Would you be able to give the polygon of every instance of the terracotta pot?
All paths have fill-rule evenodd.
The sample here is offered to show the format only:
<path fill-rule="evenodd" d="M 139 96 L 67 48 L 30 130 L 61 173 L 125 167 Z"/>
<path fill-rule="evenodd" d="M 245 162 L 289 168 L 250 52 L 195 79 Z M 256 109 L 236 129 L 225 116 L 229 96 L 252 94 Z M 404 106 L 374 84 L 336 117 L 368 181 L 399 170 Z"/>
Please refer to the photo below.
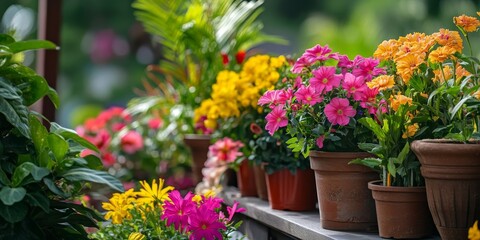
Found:
<path fill-rule="evenodd" d="M 362 158 L 371 156 L 370 154 L 362 152 L 328 152 L 312 151 L 310 154 L 310 164 L 315 173 L 318 201 L 322 227 L 326 229 L 353 231 L 376 231 L 377 227 L 377 222 L 375 210 L 375 203 L 368 188 L 368 182 L 379 179 L 379 174 L 367 167 L 360 165 L 353 164 L 349 165 L 348 163 L 355 158 Z"/>
<path fill-rule="evenodd" d="M 195 184 L 197 184 L 202 181 L 203 178 L 202 171 L 204 164 L 207 159 L 208 151 L 209 146 L 211 145 L 210 140 L 210 135 L 192 134 L 186 134 L 184 137 L 184 143 L 190 148 L 192 155 L 192 168 L 193 180 Z"/>
<path fill-rule="evenodd" d="M 263 200 L 268 201 L 268 194 L 266 182 L 266 174 L 264 170 L 261 165 L 254 164 L 253 167 L 254 172 L 255 176 L 255 180 L 257 193 L 258 197 Z"/>
<path fill-rule="evenodd" d="M 244 160 L 240 165 L 237 174 L 237 179 L 238 187 L 243 198 L 244 197 L 251 196 L 255 197 L 257 196 L 257 192 L 255 180 L 255 176 L 253 168 L 254 167 L 250 165 L 248 160 Z"/>
<path fill-rule="evenodd" d="M 283 169 L 267 175 L 267 188 L 270 206 L 273 209 L 280 210 L 303 211 L 310 211 L 315 210 L 316 202 L 316 196 L 314 174 L 311 169 L 302 170 L 298 169 L 293 175 L 288 169 Z"/>
<path fill-rule="evenodd" d="M 368 188 L 372 190 L 372 195 L 375 200 L 376 211 L 377 215 L 379 231 L 379 236 L 383 238 L 390 238 L 405 239 L 420 238 L 432 235 L 434 231 L 434 224 L 428 206 L 425 187 L 389 187 L 383 186 L 381 180 L 368 182 Z"/>
<path fill-rule="evenodd" d="M 412 142 L 411 148 L 419 159 L 421 164 L 421 172 L 425 180 L 428 203 L 433 219 L 442 239 L 467 239 L 469 227 L 473 225 L 474 221 L 480 219 L 480 144 L 468 144 L 445 142 L 445 140 L 421 140 Z"/>

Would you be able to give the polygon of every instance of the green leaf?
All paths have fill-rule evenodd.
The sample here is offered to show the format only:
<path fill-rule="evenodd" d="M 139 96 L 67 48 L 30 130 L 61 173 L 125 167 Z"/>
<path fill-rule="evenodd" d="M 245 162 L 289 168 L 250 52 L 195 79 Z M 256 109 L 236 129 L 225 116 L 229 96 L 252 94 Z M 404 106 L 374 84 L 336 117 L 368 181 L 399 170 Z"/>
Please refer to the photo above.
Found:
<path fill-rule="evenodd" d="M 22 51 L 41 49 L 55 49 L 57 46 L 53 43 L 49 41 L 43 40 L 28 40 L 24 41 L 21 41 L 12 43 L 7 45 L 10 48 L 13 53 L 24 52 Z"/>
<path fill-rule="evenodd" d="M 394 162 L 396 161 L 395 158 L 389 158 L 388 161 L 387 166 L 388 172 L 392 175 L 390 176 L 395 177 L 396 175 L 396 168 Z"/>
<path fill-rule="evenodd" d="M 22 187 L 16 188 L 11 188 L 7 186 L 4 186 L 0 191 L 0 199 L 5 205 L 10 206 L 17 202 L 18 202 L 22 201 L 26 194 L 26 190 Z"/>
<path fill-rule="evenodd" d="M 366 166 L 372 169 L 379 170 L 382 163 L 382 160 L 378 158 L 365 158 L 361 159 L 360 157 L 349 162 L 349 164 L 357 164 Z"/>
<path fill-rule="evenodd" d="M 28 212 L 28 206 L 23 202 L 18 202 L 10 206 L 5 205 L 1 203 L 0 204 L 0 216 L 8 222 L 11 223 L 15 223 L 20 221 L 24 219 Z"/>
<path fill-rule="evenodd" d="M 374 119 L 367 117 L 366 118 L 362 118 L 358 120 L 358 121 L 373 132 L 376 136 L 380 142 L 386 141 L 385 140 L 386 136 L 381 127 Z"/>
<path fill-rule="evenodd" d="M 6 67 L 0 69 L 0 76 L 1 76 L 10 81 L 13 86 L 21 90 L 21 95 L 26 106 L 30 106 L 48 93 L 50 87 L 48 85 L 47 81 L 41 76 L 40 76 L 32 69 L 23 65 L 17 64 L 13 64 Z"/>
<path fill-rule="evenodd" d="M 64 159 L 69 149 L 69 146 L 67 142 L 63 137 L 55 133 L 50 133 L 48 136 L 48 142 L 49 146 L 53 153 L 57 162 L 58 162 Z"/>
<path fill-rule="evenodd" d="M 44 178 L 43 181 L 45 184 L 50 190 L 52 192 L 57 195 L 64 197 L 68 197 L 68 195 L 56 186 L 56 184 L 49 178 Z"/>
<path fill-rule="evenodd" d="M 30 162 L 24 162 L 15 169 L 12 179 L 12 185 L 15 187 L 21 184 L 23 180 L 23 179 L 30 174 L 31 174 L 34 180 L 39 181 L 50 173 L 48 169 L 36 166 L 36 165 Z"/>
<path fill-rule="evenodd" d="M 287 144 L 297 143 L 298 141 L 299 140 L 295 137 L 291 138 L 290 139 L 286 141 L 286 145 Z"/>
<path fill-rule="evenodd" d="M 125 191 L 120 181 L 111 175 L 103 171 L 99 171 L 86 168 L 76 168 L 68 171 L 61 176 L 71 181 L 89 181 L 107 185 L 108 186 L 115 190 L 122 192 Z"/>
<path fill-rule="evenodd" d="M 47 130 L 41 122 L 40 120 L 35 117 L 35 116 L 31 115 L 29 118 L 30 129 L 33 143 L 37 154 L 39 154 L 44 151 L 45 148 L 48 140 L 48 132 Z"/>
<path fill-rule="evenodd" d="M 11 184 L 10 179 L 9 180 L 5 172 L 0 168 L 0 183 L 2 183 L 4 185 L 9 185 Z"/>
<path fill-rule="evenodd" d="M 468 95 L 466 96 L 458 102 L 455 106 L 450 112 L 451 116 L 450 115 L 450 120 L 453 120 L 456 116 L 457 113 L 466 101 L 472 98 L 472 96 L 470 95 Z"/>
<path fill-rule="evenodd" d="M 74 131 L 70 129 L 65 128 L 54 122 L 51 122 L 51 124 L 50 131 L 57 134 L 61 136 L 65 139 L 68 140 L 72 140 L 85 147 L 95 151 L 99 152 L 98 148 L 87 140 L 81 137 Z"/>
<path fill-rule="evenodd" d="M 33 206 L 37 206 L 41 208 L 44 212 L 49 213 L 50 211 L 50 201 L 47 196 L 43 194 L 40 192 L 34 192 L 30 193 L 27 193 L 26 196 L 26 200 Z"/>
<path fill-rule="evenodd" d="M 0 43 L 1 45 L 5 45 L 15 42 L 15 39 L 11 36 L 7 34 L 2 34 L 4 33 L 0 34 Z"/>
<path fill-rule="evenodd" d="M 54 104 L 55 108 L 58 108 L 60 104 L 60 100 L 58 95 L 54 88 L 49 87 L 48 92 L 47 90 L 47 95 L 53 104 Z"/>
<path fill-rule="evenodd" d="M 401 164 L 402 164 L 404 160 L 405 160 L 407 156 L 410 151 L 410 149 L 409 142 L 406 142 L 403 148 L 396 159 L 396 163 Z"/>
<path fill-rule="evenodd" d="M 30 137 L 28 122 L 28 109 L 23 103 L 22 98 L 19 94 L 19 90 L 12 86 L 4 79 L 0 77 L 0 113 L 3 114 L 8 122 L 18 129 L 21 134 L 27 138 L 31 138 Z"/>
<path fill-rule="evenodd" d="M 371 152 L 374 149 L 380 146 L 379 144 L 369 143 L 359 143 L 358 145 L 360 149 L 367 152 Z"/>
<path fill-rule="evenodd" d="M 459 140 L 457 141 L 465 142 L 466 140 L 464 136 L 460 133 L 450 133 L 446 135 L 445 138 L 448 139 Z"/>

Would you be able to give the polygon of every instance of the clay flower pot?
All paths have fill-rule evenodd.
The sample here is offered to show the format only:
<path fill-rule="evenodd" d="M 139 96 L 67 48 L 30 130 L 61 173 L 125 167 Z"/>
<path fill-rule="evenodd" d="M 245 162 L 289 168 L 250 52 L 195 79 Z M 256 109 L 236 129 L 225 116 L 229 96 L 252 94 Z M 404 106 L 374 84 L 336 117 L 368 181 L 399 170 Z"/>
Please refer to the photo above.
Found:
<path fill-rule="evenodd" d="M 194 134 L 186 134 L 184 137 L 184 143 L 190 148 L 192 155 L 192 168 L 193 180 L 195 184 L 197 184 L 202 181 L 203 178 L 202 171 L 204 164 L 207 159 L 208 152 L 210 144 L 210 135 Z"/>
<path fill-rule="evenodd" d="M 428 203 L 433 219 L 442 239 L 467 239 L 468 235 L 468 229 L 476 220 L 480 219 L 480 144 L 472 144 L 454 143 L 443 140 L 417 140 L 412 143 L 411 148 L 420 160 L 421 166 L 421 172 L 425 180 Z"/>
<path fill-rule="evenodd" d="M 255 197 L 257 196 L 257 192 L 255 179 L 255 175 L 254 171 L 253 166 L 251 166 L 248 160 L 245 160 L 240 163 L 239 169 L 237 173 L 237 181 L 238 187 L 242 197 L 246 197 L 248 196 Z"/>
<path fill-rule="evenodd" d="M 253 168 L 255 177 L 255 181 L 257 193 L 258 197 L 263 200 L 268 201 L 268 194 L 266 182 L 266 174 L 264 170 L 261 165 L 255 164 L 254 163 Z"/>
<path fill-rule="evenodd" d="M 315 173 L 316 184 L 318 199 L 321 222 L 322 227 L 326 229 L 336 230 L 357 231 L 376 231 L 377 227 L 377 222 L 375 210 L 375 203 L 367 186 L 368 182 L 379 179 L 379 174 L 367 167 L 360 165 L 348 164 L 352 159 L 361 158 L 372 156 L 370 154 L 362 152 L 332 152 L 310 151 L 310 164 Z"/>
<path fill-rule="evenodd" d="M 375 200 L 376 211 L 377 215 L 379 231 L 379 236 L 383 238 L 412 239 L 416 239 L 432 235 L 434 231 L 434 224 L 428 207 L 425 187 L 407 187 L 383 186 L 381 180 L 368 182 L 368 188 L 372 190 L 372 195 Z"/>
<path fill-rule="evenodd" d="M 267 187 L 270 206 L 273 209 L 280 210 L 303 211 L 310 211 L 315 210 L 316 200 L 316 196 L 314 174 L 311 169 L 302 170 L 298 169 L 294 174 L 287 169 L 283 169 L 267 175 Z"/>

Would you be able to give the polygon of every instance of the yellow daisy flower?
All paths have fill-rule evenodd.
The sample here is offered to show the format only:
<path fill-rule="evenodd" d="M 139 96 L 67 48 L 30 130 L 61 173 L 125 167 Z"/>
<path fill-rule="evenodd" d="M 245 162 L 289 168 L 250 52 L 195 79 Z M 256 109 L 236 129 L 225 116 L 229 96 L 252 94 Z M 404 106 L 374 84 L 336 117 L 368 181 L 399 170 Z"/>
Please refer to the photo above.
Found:
<path fill-rule="evenodd" d="M 162 208 L 162 205 L 165 200 L 169 200 L 168 196 L 168 192 L 172 191 L 174 189 L 171 185 L 164 188 L 164 179 L 159 179 L 158 185 L 155 180 L 155 178 L 152 182 L 151 186 L 145 181 L 139 181 L 142 187 L 138 193 L 137 191 L 137 199 L 136 203 L 139 205 L 146 205 L 154 207 L 158 207 Z"/>

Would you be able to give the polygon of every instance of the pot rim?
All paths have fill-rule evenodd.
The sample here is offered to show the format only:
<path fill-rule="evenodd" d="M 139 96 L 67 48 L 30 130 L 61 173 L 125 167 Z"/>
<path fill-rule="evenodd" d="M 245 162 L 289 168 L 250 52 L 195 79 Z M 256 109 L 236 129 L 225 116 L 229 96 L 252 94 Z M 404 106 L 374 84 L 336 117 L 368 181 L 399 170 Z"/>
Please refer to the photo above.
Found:
<path fill-rule="evenodd" d="M 480 140 L 474 140 L 472 139 L 466 142 L 463 142 L 458 140 L 452 139 L 448 139 L 442 138 L 440 139 L 426 139 L 414 140 L 413 142 L 431 143 L 440 144 L 460 144 L 471 145 L 480 144 Z"/>
<path fill-rule="evenodd" d="M 373 156 L 373 154 L 366 152 L 362 151 L 358 152 L 331 152 L 315 150 L 311 150 L 309 154 L 309 156 L 318 157 L 322 157 L 327 156 L 331 157 L 332 156 L 334 157 L 340 155 L 350 158 L 355 158 L 368 157 Z"/>
<path fill-rule="evenodd" d="M 184 139 L 200 139 L 204 140 L 211 139 L 211 135 L 207 134 L 184 134 Z"/>
<path fill-rule="evenodd" d="M 376 191 L 395 192 L 425 192 L 427 187 L 423 186 L 406 187 L 400 186 L 385 186 L 381 185 L 382 180 L 375 180 L 368 182 L 368 188 L 372 190 L 372 191 Z"/>

